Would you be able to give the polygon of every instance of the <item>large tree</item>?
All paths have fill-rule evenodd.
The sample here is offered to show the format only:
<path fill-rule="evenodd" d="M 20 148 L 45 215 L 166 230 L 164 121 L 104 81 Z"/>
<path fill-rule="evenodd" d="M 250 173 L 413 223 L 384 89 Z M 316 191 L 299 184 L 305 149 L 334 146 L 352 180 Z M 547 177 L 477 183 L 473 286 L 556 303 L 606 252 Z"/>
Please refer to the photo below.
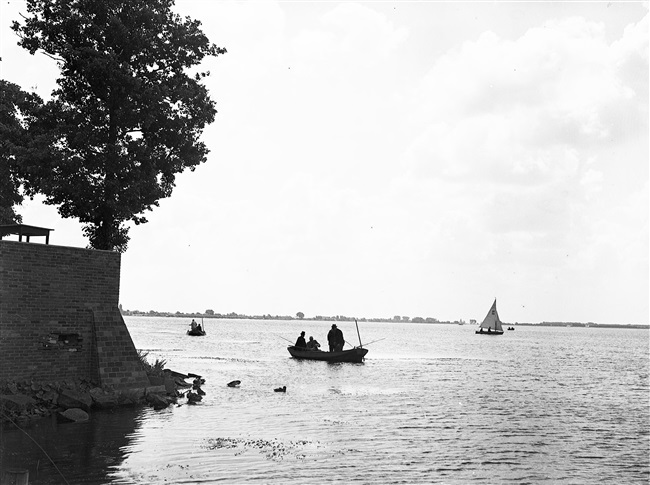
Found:
<path fill-rule="evenodd" d="M 36 94 L 24 92 L 18 85 L 0 79 L 0 224 L 10 224 L 22 222 L 22 218 L 15 210 L 15 206 L 20 205 L 24 199 L 23 190 L 30 184 L 22 175 L 17 161 L 28 156 L 28 148 L 33 145 L 30 135 L 30 127 L 34 124 L 39 107 L 42 105 L 42 101 Z"/>
<path fill-rule="evenodd" d="M 195 167 L 206 160 L 208 149 L 200 139 L 203 128 L 214 120 L 215 106 L 201 80 L 210 73 L 189 71 L 207 56 L 216 56 L 227 51 L 212 44 L 200 29 L 200 22 L 172 13 L 174 0 L 27 0 L 28 16 L 11 26 L 20 38 L 19 44 L 33 54 L 42 51 L 57 61 L 61 71 L 58 85 L 40 118 L 37 137 L 42 142 L 47 140 L 47 150 L 33 150 L 29 158 L 23 160 L 22 168 L 32 182 L 35 191 L 45 195 L 47 204 L 56 205 L 62 217 L 77 217 L 84 225 L 84 231 L 92 248 L 125 251 L 129 240 L 127 222 L 147 223 L 143 213 L 172 193 L 176 174 Z"/>

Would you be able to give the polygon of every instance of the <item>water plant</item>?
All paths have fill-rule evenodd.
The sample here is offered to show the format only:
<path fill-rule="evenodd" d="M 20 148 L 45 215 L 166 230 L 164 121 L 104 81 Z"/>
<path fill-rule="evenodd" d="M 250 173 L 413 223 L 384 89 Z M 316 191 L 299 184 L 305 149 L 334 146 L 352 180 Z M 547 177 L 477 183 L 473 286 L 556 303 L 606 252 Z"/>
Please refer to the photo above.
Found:
<path fill-rule="evenodd" d="M 144 369 L 148 376 L 162 376 L 165 366 L 167 362 L 165 359 L 156 359 L 152 365 L 147 358 L 150 352 L 137 349 L 138 357 Z"/>

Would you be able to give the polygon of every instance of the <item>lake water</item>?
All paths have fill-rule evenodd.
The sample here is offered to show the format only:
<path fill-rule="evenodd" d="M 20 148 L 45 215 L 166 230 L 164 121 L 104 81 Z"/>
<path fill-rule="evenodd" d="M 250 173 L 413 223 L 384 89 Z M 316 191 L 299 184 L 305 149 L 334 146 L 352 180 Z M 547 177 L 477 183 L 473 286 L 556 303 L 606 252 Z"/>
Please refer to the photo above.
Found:
<path fill-rule="evenodd" d="M 19 430 L 5 430 L 2 435 L 2 465 L 30 469 L 30 484 L 68 484 L 311 483 L 444 483 L 453 484 L 480 483 L 648 483 L 650 476 L 649 330 L 520 326 L 498 338 L 474 335 L 475 326 L 442 324 L 359 323 L 363 342 L 385 339 L 368 345 L 370 351 L 363 364 L 332 364 L 291 359 L 285 347 L 304 330 L 325 345 L 330 322 L 297 321 L 205 320 L 207 337 L 185 337 L 188 319 L 125 317 L 136 348 L 149 351 L 149 360 L 166 359 L 168 369 L 199 374 L 206 378 L 204 402 L 194 406 L 181 403 L 158 412 L 148 408 L 128 408 L 109 413 L 93 413 L 89 423 L 59 425 L 47 419 L 26 429 L 57 465 L 58 471 L 34 442 Z M 340 322 L 347 342 L 359 343 L 354 323 Z M 226 382 L 241 379 L 241 388 L 228 388 Z M 274 388 L 287 385 L 287 393 L 275 393 Z"/>

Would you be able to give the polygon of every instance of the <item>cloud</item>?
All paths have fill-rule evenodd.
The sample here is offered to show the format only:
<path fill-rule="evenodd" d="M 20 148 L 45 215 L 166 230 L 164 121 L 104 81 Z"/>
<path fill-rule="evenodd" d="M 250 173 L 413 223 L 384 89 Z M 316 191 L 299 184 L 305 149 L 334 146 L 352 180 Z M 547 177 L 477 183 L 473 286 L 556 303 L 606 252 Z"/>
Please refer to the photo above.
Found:
<path fill-rule="evenodd" d="M 647 128 L 647 40 L 647 16 L 641 23 L 626 29 L 624 38 L 611 45 L 606 43 L 602 25 L 575 18 L 553 21 L 532 29 L 515 41 L 503 40 L 490 31 L 442 57 L 426 75 L 415 103 L 421 105 L 419 122 L 423 127 L 403 154 L 403 162 L 409 171 L 417 176 L 473 180 L 485 191 L 503 190 L 504 184 L 520 187 L 555 185 L 565 182 L 571 186 L 572 199 L 592 194 L 600 178 L 590 159 L 594 157 L 591 147 L 617 144 L 626 136 L 620 125 L 631 119 Z M 645 77 L 635 74 L 645 71 Z M 587 176 L 589 184 L 581 182 Z"/>

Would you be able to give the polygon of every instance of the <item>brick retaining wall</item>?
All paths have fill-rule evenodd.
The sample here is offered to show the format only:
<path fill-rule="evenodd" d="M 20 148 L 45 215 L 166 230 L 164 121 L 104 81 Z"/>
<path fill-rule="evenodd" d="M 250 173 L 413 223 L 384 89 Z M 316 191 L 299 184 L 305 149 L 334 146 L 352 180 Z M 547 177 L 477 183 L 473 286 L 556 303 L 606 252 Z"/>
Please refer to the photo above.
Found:
<path fill-rule="evenodd" d="M 134 345 L 118 308 L 121 255 L 115 252 L 94 250 L 12 241 L 0 241 L 0 380 L 59 381 L 69 379 L 85 378 L 97 381 L 100 385 L 113 385 L 117 387 L 139 387 L 148 385 L 148 380 L 138 358 Z"/>

